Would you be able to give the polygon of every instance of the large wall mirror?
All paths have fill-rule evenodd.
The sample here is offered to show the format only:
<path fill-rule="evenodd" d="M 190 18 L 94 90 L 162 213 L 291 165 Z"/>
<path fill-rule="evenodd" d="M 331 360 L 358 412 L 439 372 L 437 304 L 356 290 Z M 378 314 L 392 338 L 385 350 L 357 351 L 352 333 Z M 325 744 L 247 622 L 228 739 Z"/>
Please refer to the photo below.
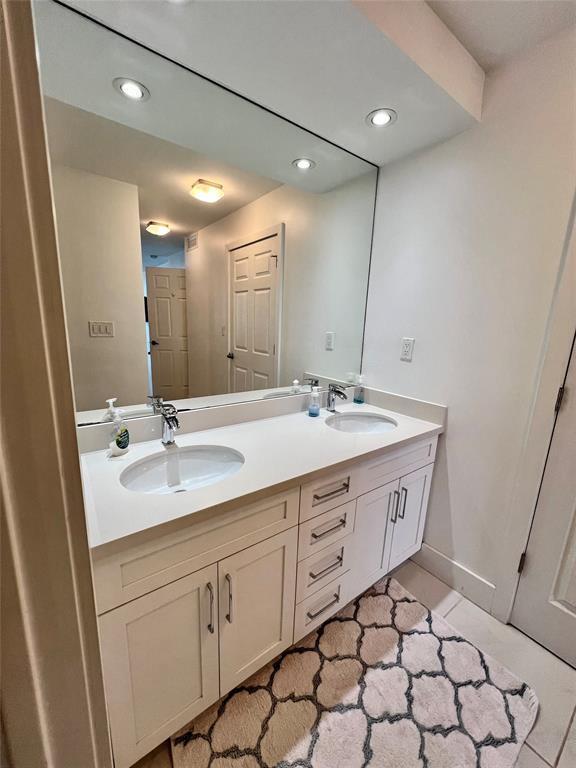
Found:
<path fill-rule="evenodd" d="M 55 2 L 38 2 L 35 11 L 68 335 L 79 424 L 101 420 L 107 398 L 117 397 L 117 405 L 133 415 L 144 414 L 148 395 L 155 394 L 186 408 L 288 394 L 294 379 L 304 382 L 305 377 L 342 380 L 360 368 L 377 173 L 373 165 Z"/>

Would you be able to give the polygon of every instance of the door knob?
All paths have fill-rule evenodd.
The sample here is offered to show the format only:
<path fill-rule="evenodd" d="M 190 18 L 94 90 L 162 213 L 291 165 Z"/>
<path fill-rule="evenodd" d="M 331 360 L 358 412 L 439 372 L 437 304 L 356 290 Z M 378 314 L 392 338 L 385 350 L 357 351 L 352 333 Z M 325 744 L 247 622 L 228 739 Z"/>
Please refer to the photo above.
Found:
<path fill-rule="evenodd" d="M 153 346 L 159 345 L 159 342 L 155 340 L 150 341 L 151 345 L 155 345 Z"/>
<path fill-rule="evenodd" d="M 233 352 L 230 352 L 225 356 L 229 359 L 234 359 L 235 356 Z"/>

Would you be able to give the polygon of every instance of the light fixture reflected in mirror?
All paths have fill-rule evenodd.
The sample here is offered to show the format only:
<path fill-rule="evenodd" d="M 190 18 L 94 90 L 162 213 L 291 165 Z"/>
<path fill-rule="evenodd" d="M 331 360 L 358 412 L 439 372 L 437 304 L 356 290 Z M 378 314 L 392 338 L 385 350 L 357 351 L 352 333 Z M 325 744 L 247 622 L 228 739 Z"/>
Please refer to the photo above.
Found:
<path fill-rule="evenodd" d="M 379 108 L 369 113 L 366 118 L 366 123 L 371 126 L 379 128 L 388 126 L 394 123 L 397 119 L 397 114 L 393 109 L 387 108 Z"/>
<path fill-rule="evenodd" d="M 150 97 L 150 92 L 146 86 L 135 80 L 123 77 L 113 79 L 113 86 L 121 95 L 130 100 L 140 102 L 148 100 Z"/>
<path fill-rule="evenodd" d="M 160 236 L 165 236 L 170 232 L 170 228 L 168 224 L 152 221 L 150 221 L 146 227 L 146 231 L 153 235 Z"/>
<path fill-rule="evenodd" d="M 298 170 L 305 171 L 313 169 L 317 165 L 314 161 L 308 158 L 298 158 L 293 161 L 292 165 L 296 167 Z"/>
<path fill-rule="evenodd" d="M 190 195 L 203 202 L 210 203 L 214 203 L 220 200 L 224 196 L 223 186 L 217 183 L 202 179 L 198 179 L 192 186 L 190 190 Z"/>

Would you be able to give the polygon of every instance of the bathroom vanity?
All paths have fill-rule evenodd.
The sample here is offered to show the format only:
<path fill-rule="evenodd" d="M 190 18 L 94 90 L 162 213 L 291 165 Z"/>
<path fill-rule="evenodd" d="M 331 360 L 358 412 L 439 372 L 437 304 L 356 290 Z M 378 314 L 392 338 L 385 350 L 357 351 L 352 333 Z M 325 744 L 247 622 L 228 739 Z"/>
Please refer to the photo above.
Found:
<path fill-rule="evenodd" d="M 178 451 L 219 446 L 243 456 L 241 467 L 214 483 L 171 494 L 161 484 L 147 493 L 129 488 L 131 472 L 174 449 L 163 449 L 158 440 L 136 443 L 125 456 L 110 459 L 105 450 L 84 453 L 82 461 L 106 692 L 116 767 L 126 768 L 314 628 L 418 550 L 421 545 L 438 438 L 443 426 L 367 405 L 342 406 L 339 427 L 325 410 L 315 420 L 301 412 L 178 435 Z M 389 422 L 390 428 L 381 432 L 349 430 L 370 428 L 370 418 Z"/>

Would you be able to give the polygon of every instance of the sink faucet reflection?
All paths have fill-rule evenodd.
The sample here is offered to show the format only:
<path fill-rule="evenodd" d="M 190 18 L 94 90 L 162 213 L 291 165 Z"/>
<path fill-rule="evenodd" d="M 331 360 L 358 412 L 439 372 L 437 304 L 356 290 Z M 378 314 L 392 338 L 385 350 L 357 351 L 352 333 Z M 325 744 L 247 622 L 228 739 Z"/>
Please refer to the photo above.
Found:
<path fill-rule="evenodd" d="M 332 413 L 336 413 L 335 404 L 335 396 L 343 400 L 349 399 L 348 398 L 344 387 L 338 384 L 330 383 L 328 388 L 327 401 L 326 409 Z"/>
<path fill-rule="evenodd" d="M 174 433 L 178 430 L 180 426 L 176 408 L 173 404 L 164 402 L 162 397 L 152 396 L 151 398 L 154 414 L 162 415 L 162 443 L 164 447 L 169 447 L 175 445 L 175 440 Z"/>

